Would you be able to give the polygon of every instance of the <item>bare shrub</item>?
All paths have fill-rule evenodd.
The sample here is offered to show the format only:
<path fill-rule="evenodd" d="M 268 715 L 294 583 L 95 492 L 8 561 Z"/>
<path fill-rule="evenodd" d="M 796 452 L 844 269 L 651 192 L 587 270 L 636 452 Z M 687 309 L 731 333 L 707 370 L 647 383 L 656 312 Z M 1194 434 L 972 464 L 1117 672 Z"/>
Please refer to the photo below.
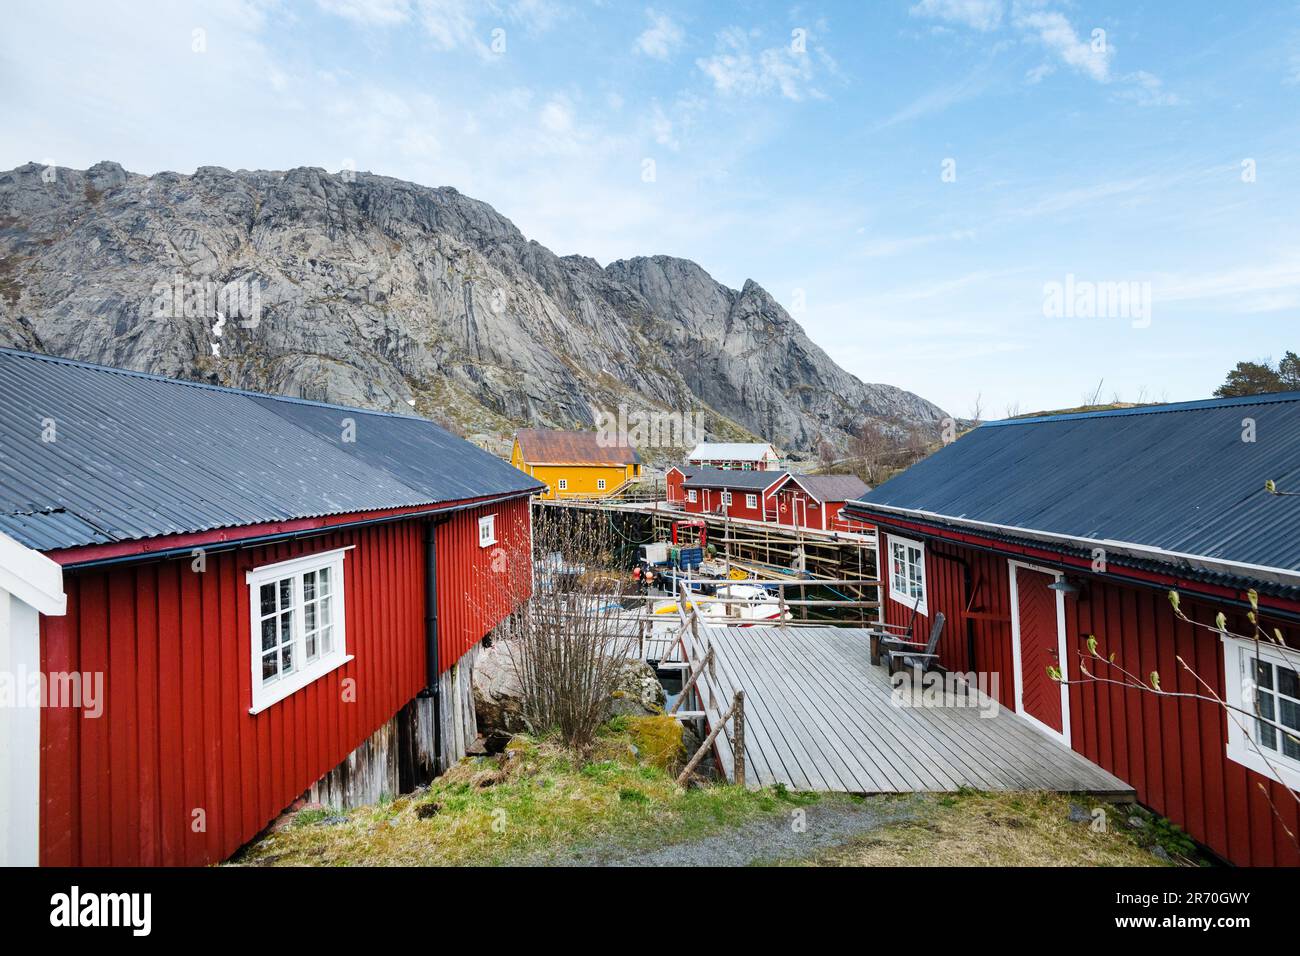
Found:
<path fill-rule="evenodd" d="M 607 717 L 611 699 L 636 642 L 635 622 L 626 621 L 622 605 L 631 595 L 628 574 L 617 566 L 617 536 L 605 516 L 566 509 L 543 509 L 534 524 L 535 581 L 533 595 L 497 628 L 497 637 L 504 641 L 519 680 L 522 716 L 530 731 L 538 735 L 556 731 L 566 745 L 583 755 L 590 751 L 598 729 Z"/>

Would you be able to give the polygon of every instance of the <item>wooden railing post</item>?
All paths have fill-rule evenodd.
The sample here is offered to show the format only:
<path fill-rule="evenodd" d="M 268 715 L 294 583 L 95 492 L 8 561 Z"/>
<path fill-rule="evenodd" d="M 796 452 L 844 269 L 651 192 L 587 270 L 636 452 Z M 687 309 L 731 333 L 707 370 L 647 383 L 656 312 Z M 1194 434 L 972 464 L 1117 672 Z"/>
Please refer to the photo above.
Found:
<path fill-rule="evenodd" d="M 745 787 L 746 766 L 745 757 L 744 690 L 736 692 L 735 698 L 733 722 L 733 736 L 732 747 L 733 751 L 735 783 L 741 787 Z"/>

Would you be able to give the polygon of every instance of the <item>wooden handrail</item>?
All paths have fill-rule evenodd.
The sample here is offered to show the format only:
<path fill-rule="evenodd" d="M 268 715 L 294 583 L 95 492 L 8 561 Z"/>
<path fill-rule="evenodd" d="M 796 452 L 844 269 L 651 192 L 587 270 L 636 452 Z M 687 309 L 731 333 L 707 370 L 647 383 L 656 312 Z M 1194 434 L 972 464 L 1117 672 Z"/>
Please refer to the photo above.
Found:
<path fill-rule="evenodd" d="M 743 714 L 744 690 L 739 690 L 735 694 L 731 705 L 718 721 L 700 747 L 692 757 L 676 780 L 677 786 L 685 786 L 693 772 L 724 729 L 727 721 L 734 718 L 733 733 L 734 774 L 736 784 L 743 787 L 745 783 L 745 762 L 743 750 L 744 740 L 744 718 Z"/>

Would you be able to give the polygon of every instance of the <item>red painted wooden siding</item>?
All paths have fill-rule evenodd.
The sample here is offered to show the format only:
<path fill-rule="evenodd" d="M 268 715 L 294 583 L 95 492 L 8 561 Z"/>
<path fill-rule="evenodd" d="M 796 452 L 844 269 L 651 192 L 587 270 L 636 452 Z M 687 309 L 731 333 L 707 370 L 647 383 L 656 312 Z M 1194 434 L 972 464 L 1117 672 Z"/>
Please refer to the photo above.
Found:
<path fill-rule="evenodd" d="M 439 610 L 439 669 L 444 672 L 479 641 L 507 614 L 514 603 L 531 594 L 532 575 L 530 529 L 530 500 L 523 498 L 499 505 L 460 512 L 438 528 L 437 543 L 437 586 Z M 478 519 L 489 512 L 495 513 L 496 544 L 485 548 L 478 544 Z"/>
<path fill-rule="evenodd" d="M 1140 801 L 1170 819 L 1224 858 L 1242 865 L 1300 865 L 1300 853 L 1284 828 L 1300 834 L 1300 816 L 1286 787 L 1227 759 L 1227 718 L 1217 705 L 1185 699 L 1158 698 L 1143 692 L 1095 682 L 1070 686 L 1071 747 L 1135 787 Z M 1134 586 L 1080 573 L 1089 583 L 1082 596 L 1066 598 L 1067 678 L 1080 681 L 1079 653 L 1086 653 L 1087 635 L 1096 634 L 1103 654 L 1115 653 L 1117 663 L 1143 677 L 1157 670 L 1166 690 L 1206 693 L 1177 661 L 1178 655 L 1220 695 L 1223 691 L 1223 654 L 1218 637 L 1177 620 L 1164 590 Z M 1008 557 L 943 541 L 926 544 L 927 602 L 930 614 L 943 610 L 948 621 L 940 646 L 941 660 L 950 669 L 999 674 L 998 699 L 1002 706 L 1014 709 Z M 1191 600 L 1184 591 L 1183 610 L 1195 620 L 1210 621 L 1226 607 L 1210 599 Z M 889 598 L 887 580 L 881 590 L 886 621 L 906 625 L 912 609 Z M 1300 642 L 1300 629 L 1279 624 L 1290 647 Z M 1229 612 L 1229 626 L 1240 631 L 1247 624 Z M 916 631 L 928 634 L 929 618 L 918 618 Z M 886 554 L 887 529 L 881 529 L 881 549 Z"/>
<path fill-rule="evenodd" d="M 309 786 L 340 763 L 425 686 L 423 521 L 400 521 L 255 548 L 208 553 L 205 573 L 192 572 L 189 560 L 154 560 L 65 572 L 68 614 L 42 620 L 42 660 L 45 671 L 104 673 L 104 713 L 97 719 L 82 718 L 80 711 L 46 708 L 42 713 L 41 792 L 41 862 L 46 865 L 195 865 L 223 860 L 260 831 Z M 251 568 L 353 544 L 344 561 L 346 648 L 355 659 L 256 715 L 251 715 L 249 593 L 244 574 Z M 443 633 L 441 664 L 448 668 L 501 617 L 512 601 L 503 581 L 493 591 L 483 586 L 491 550 L 477 547 L 477 516 L 497 510 L 497 537 L 506 559 L 526 566 L 529 528 L 527 499 L 455 514 L 439 528 L 439 612 Z M 343 701 L 343 680 L 355 680 L 355 701 Z M 524 595 L 531 577 L 515 575 L 507 579 Z M 195 809 L 206 813 L 206 831 L 193 831 Z"/>

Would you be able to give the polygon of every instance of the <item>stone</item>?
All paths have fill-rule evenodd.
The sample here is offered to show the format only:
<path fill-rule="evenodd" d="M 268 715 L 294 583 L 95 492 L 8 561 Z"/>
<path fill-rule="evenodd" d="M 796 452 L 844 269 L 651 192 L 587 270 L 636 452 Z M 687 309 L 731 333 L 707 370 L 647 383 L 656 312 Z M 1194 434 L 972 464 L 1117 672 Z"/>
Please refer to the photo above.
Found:
<path fill-rule="evenodd" d="M 507 642 L 498 641 L 481 651 L 475 662 L 472 674 L 472 683 L 477 725 L 489 752 L 500 752 L 515 734 L 528 731 L 521 710 L 521 690 L 514 660 Z M 617 686 L 610 699 L 607 717 L 619 715 L 640 716 L 662 712 L 666 696 L 653 668 L 643 662 L 627 661 L 620 669 Z"/>
<path fill-rule="evenodd" d="M 839 366 L 761 286 L 748 279 L 739 291 L 722 285 L 694 262 L 666 256 L 638 257 L 601 266 L 587 256 L 559 256 L 529 239 L 492 207 L 449 188 L 431 188 L 359 171 L 345 176 L 313 168 L 258 172 L 202 166 L 191 176 L 168 172 L 145 177 L 106 161 L 85 171 L 59 167 L 50 183 L 39 163 L 0 172 L 0 344 L 152 373 L 428 417 L 487 442 L 521 425 L 591 427 L 597 410 L 616 411 L 619 405 L 702 415 L 709 437 L 744 441 L 759 435 L 790 452 L 809 452 L 819 435 L 841 450 L 864 419 L 875 419 L 897 435 L 916 425 L 931 439 L 938 437 L 945 412 L 902 388 L 862 382 Z M 215 308 L 159 307 L 159 296 L 177 279 L 260 293 L 259 319 L 218 322 Z"/>
<path fill-rule="evenodd" d="M 1091 814 L 1087 809 L 1073 802 L 1069 806 L 1069 821 L 1079 823 L 1086 823 L 1091 821 Z"/>

